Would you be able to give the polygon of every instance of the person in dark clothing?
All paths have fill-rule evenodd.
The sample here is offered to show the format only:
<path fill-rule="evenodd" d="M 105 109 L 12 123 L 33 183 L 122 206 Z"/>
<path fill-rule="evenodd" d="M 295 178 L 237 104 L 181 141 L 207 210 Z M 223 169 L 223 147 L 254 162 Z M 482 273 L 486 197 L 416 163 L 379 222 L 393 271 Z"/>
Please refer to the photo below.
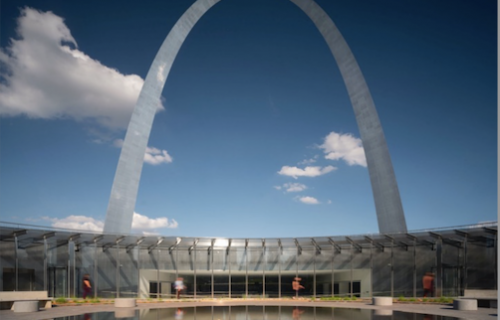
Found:
<path fill-rule="evenodd" d="M 83 299 L 86 299 L 91 293 L 92 287 L 90 279 L 90 276 L 87 274 L 86 273 L 83 277 L 82 281 L 83 295 Z"/>

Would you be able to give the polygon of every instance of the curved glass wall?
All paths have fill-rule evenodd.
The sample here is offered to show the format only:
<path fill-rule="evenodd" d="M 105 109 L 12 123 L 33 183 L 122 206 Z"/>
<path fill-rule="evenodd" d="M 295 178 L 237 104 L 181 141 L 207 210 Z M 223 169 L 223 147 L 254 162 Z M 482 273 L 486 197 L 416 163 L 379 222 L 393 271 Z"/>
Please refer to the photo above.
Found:
<path fill-rule="evenodd" d="M 365 297 L 377 296 L 416 297 L 423 295 L 422 276 L 431 271 L 435 276 L 435 296 L 461 296 L 466 289 L 497 289 L 497 222 L 488 224 L 391 235 L 363 235 L 308 238 L 254 239 L 188 238 L 154 236 L 97 234 L 63 230 L 46 230 L 18 225 L 0 224 L 0 285 L 2 291 L 32 291 L 47 290 L 51 297 L 78 297 L 82 295 L 81 281 L 84 275 L 90 275 L 93 289 L 92 295 L 100 297 L 135 297 L 164 299 L 175 298 L 174 282 L 181 277 L 185 287 L 180 298 L 225 297 L 237 298 L 248 297 L 291 297 L 296 295 L 291 283 L 298 277 L 303 288 L 299 290 L 299 296 L 312 297 L 348 296 Z"/>

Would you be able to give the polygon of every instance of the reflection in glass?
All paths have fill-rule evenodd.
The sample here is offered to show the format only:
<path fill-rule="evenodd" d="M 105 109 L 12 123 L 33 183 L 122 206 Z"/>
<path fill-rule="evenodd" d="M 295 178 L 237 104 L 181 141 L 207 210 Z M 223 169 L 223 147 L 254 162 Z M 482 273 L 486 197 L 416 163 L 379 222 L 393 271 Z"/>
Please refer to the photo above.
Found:
<path fill-rule="evenodd" d="M 172 308 L 152 309 L 128 310 L 122 312 L 105 312 L 62 318 L 58 318 L 55 320 L 96 320 L 119 319 L 150 320 L 164 319 L 187 320 L 266 320 L 270 319 L 289 320 L 379 320 L 385 319 L 398 320 L 412 319 L 415 320 L 453 320 L 458 318 L 419 314 L 412 314 L 389 310 L 352 309 L 344 308 L 320 307 L 280 306 L 212 306 L 210 307 Z"/>

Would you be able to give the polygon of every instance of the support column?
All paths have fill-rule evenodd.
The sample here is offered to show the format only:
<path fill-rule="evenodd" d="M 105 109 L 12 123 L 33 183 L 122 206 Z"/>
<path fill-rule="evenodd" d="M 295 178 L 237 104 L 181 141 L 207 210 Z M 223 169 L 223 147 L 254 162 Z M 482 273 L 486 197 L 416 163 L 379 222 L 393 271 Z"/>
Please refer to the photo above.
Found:
<path fill-rule="evenodd" d="M 176 276 L 176 280 L 179 276 L 178 267 L 178 247 L 176 244 L 175 249 L 175 266 Z"/>
<path fill-rule="evenodd" d="M 498 244 L 497 245 L 498 238 L 497 233 L 495 233 L 494 241 L 494 245 L 495 259 L 494 266 L 495 284 L 495 290 L 499 289 L 498 288 L 498 246 L 497 248 Z"/>
<path fill-rule="evenodd" d="M 73 248 L 73 296 L 77 297 L 76 296 L 76 289 L 77 285 L 76 278 L 76 248 L 74 243 Z"/>
<path fill-rule="evenodd" d="M 94 259 L 93 263 L 94 265 L 93 276 L 94 284 L 93 282 L 94 292 L 94 296 L 96 299 L 97 295 L 97 287 L 98 279 L 97 272 L 98 266 L 97 247 L 97 241 L 98 240 L 94 239 Z"/>
<path fill-rule="evenodd" d="M 141 280 L 140 274 L 141 268 L 141 253 L 140 242 L 138 242 L 136 247 L 134 249 L 137 253 L 137 277 L 138 281 L 137 285 L 138 291 L 138 297 L 140 297 L 141 291 L 140 292 L 141 284 L 140 286 Z"/>
<path fill-rule="evenodd" d="M 394 297 L 394 241 L 395 240 L 391 239 L 391 276 L 391 297 Z"/>
<path fill-rule="evenodd" d="M 457 246 L 457 264 L 456 271 L 457 271 L 456 275 L 457 283 L 456 282 L 457 288 L 456 286 L 457 292 L 456 290 L 455 296 L 461 296 L 461 280 L 462 282 L 461 273 L 461 266 L 460 268 L 461 260 L 461 256 L 460 258 L 461 252 L 461 247 L 463 247 L 463 242 L 461 245 Z"/>
<path fill-rule="evenodd" d="M 18 291 L 19 291 L 18 282 L 19 268 L 19 264 L 18 245 L 18 239 L 16 234 L 14 234 L 15 250 L 15 290 Z"/>
<path fill-rule="evenodd" d="M 315 300 L 316 296 L 316 253 L 317 255 L 316 248 L 314 252 L 313 263 L 313 297 Z"/>
<path fill-rule="evenodd" d="M 416 257 L 416 238 L 414 238 L 413 243 L 413 297 L 416 298 L 417 276 Z"/>
<path fill-rule="evenodd" d="M 353 243 L 350 243 L 350 280 L 350 296 L 352 299 L 353 295 L 353 264 L 354 248 Z"/>
<path fill-rule="evenodd" d="M 296 251 L 296 273 L 295 277 L 298 277 L 298 273 L 299 257 L 300 254 L 299 251 L 301 247 L 300 247 L 297 239 L 295 239 Z"/>
<path fill-rule="evenodd" d="M 332 246 L 332 250 L 331 269 L 331 289 L 332 297 L 336 296 L 335 295 L 334 288 L 335 275 L 334 277 L 335 271 L 334 267 L 335 249 L 335 245 L 334 243 L 330 238 L 329 241 Z"/>
<path fill-rule="evenodd" d="M 198 239 L 197 241 L 197 238 L 194 242 L 193 246 L 194 254 L 194 275 L 194 297 L 196 300 L 197 296 L 197 277 L 196 273 L 197 261 L 197 251 L 196 247 Z"/>
<path fill-rule="evenodd" d="M 370 286 L 371 294 L 372 298 L 374 296 L 373 285 L 373 279 L 374 281 L 373 272 L 373 241 L 370 241 L 370 279 Z"/>
<path fill-rule="evenodd" d="M 116 255 L 116 280 L 115 278 L 116 286 L 116 298 L 119 298 L 120 296 L 120 256 L 119 249 L 119 245 L 117 242 L 116 247 L 117 252 Z"/>
<path fill-rule="evenodd" d="M 265 244 L 264 242 L 262 247 L 263 263 L 263 286 L 262 290 L 263 298 L 265 298 L 265 294 L 266 292 L 265 288 L 266 284 L 265 279 L 265 269 L 267 266 L 265 252 Z"/>
<path fill-rule="evenodd" d="M 442 295 L 443 284 L 442 279 L 443 274 L 442 261 L 442 241 L 441 237 L 439 237 L 436 242 L 436 279 L 435 277 L 436 283 L 436 297 L 441 297 Z"/>
<path fill-rule="evenodd" d="M 229 276 L 228 282 L 229 284 L 229 297 L 231 300 L 232 288 L 232 284 L 231 265 L 231 252 L 230 248 L 231 240 L 229 240 L 229 245 L 227 249 L 226 261 L 227 261 Z"/>
<path fill-rule="evenodd" d="M 210 258 L 211 276 L 211 297 L 213 300 L 214 296 L 214 270 L 213 266 L 214 250 L 214 245 L 215 239 L 212 239 L 210 255 L 211 255 Z"/>
<path fill-rule="evenodd" d="M 124 238 L 124 236 L 121 236 L 115 240 L 116 246 L 116 252 L 117 250 L 116 259 L 116 297 L 119 298 L 120 298 L 121 276 L 121 271 L 120 273 L 121 268 L 120 259 L 120 248 L 119 244 Z"/>
<path fill-rule="evenodd" d="M 68 239 L 68 257 L 67 276 L 67 288 L 68 292 L 67 293 L 67 297 L 70 298 L 71 296 L 71 258 L 73 254 L 74 256 L 74 251 L 72 254 L 72 247 L 73 241 L 72 243 L 71 237 L 69 241 Z"/>
<path fill-rule="evenodd" d="M 245 242 L 245 262 L 246 267 L 245 267 L 246 272 L 245 279 L 245 298 L 248 298 L 248 239 L 246 239 Z"/>
<path fill-rule="evenodd" d="M 160 267 L 162 254 L 162 251 L 159 246 L 159 244 L 158 242 L 157 249 L 157 294 L 156 298 L 158 299 L 162 298 L 162 288 Z"/>
<path fill-rule="evenodd" d="M 157 249 L 157 259 L 156 263 L 157 267 L 157 293 L 156 298 L 159 299 L 160 297 L 161 291 L 160 274 L 160 254 L 160 250 L 158 246 Z"/>
<path fill-rule="evenodd" d="M 44 235 L 43 239 L 44 241 L 44 265 L 43 270 L 44 274 L 43 277 L 44 287 L 44 291 L 47 291 L 48 277 L 48 265 L 47 261 L 48 257 L 48 248 L 47 239 Z"/>
<path fill-rule="evenodd" d="M 278 282 L 279 288 L 278 297 L 281 298 L 281 268 L 282 252 L 282 248 L 280 244 L 280 246 L 278 256 L 279 260 L 278 261 Z"/>

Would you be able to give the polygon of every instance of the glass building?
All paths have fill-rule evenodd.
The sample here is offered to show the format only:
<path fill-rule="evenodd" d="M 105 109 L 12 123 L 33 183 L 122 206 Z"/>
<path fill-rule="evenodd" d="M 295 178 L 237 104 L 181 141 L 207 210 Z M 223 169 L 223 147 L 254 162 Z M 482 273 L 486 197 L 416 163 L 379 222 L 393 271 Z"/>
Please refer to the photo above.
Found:
<path fill-rule="evenodd" d="M 427 271 L 435 274 L 435 296 L 462 296 L 465 289 L 497 289 L 497 221 L 478 225 L 454 227 L 389 235 L 378 234 L 303 238 L 230 239 L 224 238 L 199 238 L 104 234 L 0 223 L 0 288 L 4 291 L 30 291 L 47 290 L 51 297 L 79 297 L 82 293 L 82 277 L 88 273 L 93 284 L 94 296 L 110 297 L 173 298 L 173 284 L 177 277 L 182 277 L 186 288 L 182 297 L 227 297 L 231 298 L 252 297 L 293 297 L 292 282 L 297 275 L 305 288 L 300 291 L 301 296 L 313 297 L 332 296 L 397 296 L 417 297 L 423 295 L 422 278 Z"/>

